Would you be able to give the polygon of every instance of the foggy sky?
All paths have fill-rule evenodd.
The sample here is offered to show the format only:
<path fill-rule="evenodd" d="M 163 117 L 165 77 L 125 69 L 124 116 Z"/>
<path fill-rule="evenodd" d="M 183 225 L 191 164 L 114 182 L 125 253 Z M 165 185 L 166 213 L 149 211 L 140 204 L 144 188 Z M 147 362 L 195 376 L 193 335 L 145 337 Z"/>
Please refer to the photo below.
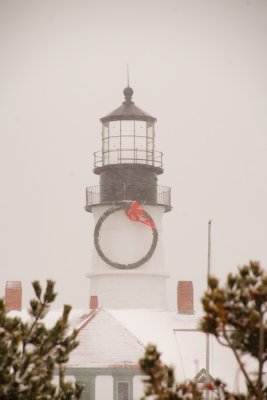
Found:
<path fill-rule="evenodd" d="M 156 131 L 156 149 L 164 153 L 164 174 L 159 177 L 159 184 L 172 186 L 173 211 L 164 215 L 164 243 L 166 267 L 172 275 L 168 285 L 171 306 L 175 304 L 175 288 L 177 280 L 193 279 L 197 301 L 206 285 L 207 243 L 208 220 L 212 218 L 212 272 L 220 277 L 251 259 L 258 260 L 267 268 L 267 123 L 266 119 L 267 89 L 267 0 L 160 0 L 110 1 L 100 0 L 0 0 L 0 175 L 1 189 L 0 206 L 0 295 L 4 294 L 5 281 L 22 279 L 24 292 L 23 303 L 25 307 L 32 294 L 30 281 L 54 278 L 59 295 L 55 306 L 69 303 L 76 307 L 87 308 L 89 295 L 86 274 L 90 268 L 94 227 L 92 215 L 84 211 L 86 186 L 98 184 L 98 177 L 93 174 L 93 152 L 101 149 L 101 126 L 99 119 L 120 105 L 123 100 L 122 90 L 126 85 L 126 64 L 130 69 L 130 84 L 134 90 L 133 99 L 138 106 L 157 118 Z"/>

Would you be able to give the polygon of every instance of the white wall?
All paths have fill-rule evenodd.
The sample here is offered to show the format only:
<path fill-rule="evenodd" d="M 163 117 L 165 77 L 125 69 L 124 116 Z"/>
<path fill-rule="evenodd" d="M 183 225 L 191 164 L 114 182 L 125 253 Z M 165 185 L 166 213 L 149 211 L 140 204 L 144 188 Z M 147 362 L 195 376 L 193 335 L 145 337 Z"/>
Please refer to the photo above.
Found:
<path fill-rule="evenodd" d="M 95 400 L 104 400 L 102 399 L 109 400 L 113 400 L 113 377 L 111 376 L 104 375 L 102 376 L 100 375 L 96 377 L 95 382 Z"/>
<path fill-rule="evenodd" d="M 161 309 L 166 307 L 166 292 L 165 281 L 167 276 L 164 265 L 164 261 L 162 241 L 162 229 L 161 225 L 164 214 L 164 207 L 160 206 L 146 206 L 143 208 L 151 215 L 155 222 L 159 234 L 157 246 L 153 255 L 146 263 L 132 270 L 123 270 L 115 268 L 105 263 L 99 256 L 95 249 L 94 252 L 91 269 L 88 275 L 90 279 L 90 295 L 97 295 L 99 300 L 99 305 L 108 308 L 148 308 Z M 112 260 L 124 264 L 136 262 L 146 254 L 152 243 L 152 235 L 151 228 L 141 223 L 130 221 L 122 209 L 109 216 L 104 222 L 101 228 L 100 237 L 100 245 L 106 256 Z M 93 212 L 96 223 L 99 218 L 110 206 L 99 206 L 94 208 Z"/>
<path fill-rule="evenodd" d="M 144 388 L 143 379 L 146 377 L 145 376 L 140 376 L 142 375 L 138 376 L 134 376 L 133 381 L 133 400 L 140 400 L 140 399 L 144 394 Z"/>

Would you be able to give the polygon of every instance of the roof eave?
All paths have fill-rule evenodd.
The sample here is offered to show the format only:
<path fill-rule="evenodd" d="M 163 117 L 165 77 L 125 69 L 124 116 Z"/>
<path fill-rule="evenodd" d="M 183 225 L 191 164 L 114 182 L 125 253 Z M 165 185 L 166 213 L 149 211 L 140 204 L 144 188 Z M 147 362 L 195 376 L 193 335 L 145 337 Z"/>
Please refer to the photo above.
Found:
<path fill-rule="evenodd" d="M 126 115 L 122 115 L 109 115 L 102 118 L 100 118 L 100 120 L 102 123 L 110 121 L 125 120 L 136 120 L 141 121 L 156 122 L 157 120 L 156 118 L 149 116 L 141 116 L 133 114 Z"/>
<path fill-rule="evenodd" d="M 132 119 L 136 120 L 145 121 L 155 122 L 157 118 L 155 118 L 144 111 L 138 107 L 132 102 L 124 102 L 121 106 L 114 110 L 114 111 L 103 117 L 99 120 L 103 123 L 104 122 L 118 120 L 128 120 Z"/>

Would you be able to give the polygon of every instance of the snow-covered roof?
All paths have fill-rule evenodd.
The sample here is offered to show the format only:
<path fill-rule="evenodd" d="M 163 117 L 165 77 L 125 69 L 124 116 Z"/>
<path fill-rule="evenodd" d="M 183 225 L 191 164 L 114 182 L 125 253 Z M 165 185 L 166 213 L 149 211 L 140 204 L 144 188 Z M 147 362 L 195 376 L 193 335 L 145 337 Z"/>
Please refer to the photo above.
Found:
<path fill-rule="evenodd" d="M 76 327 L 80 330 L 78 337 L 79 342 L 79 346 L 71 353 L 68 365 L 70 367 L 99 368 L 108 367 L 134 367 L 138 368 L 138 360 L 144 353 L 144 348 L 137 338 L 106 310 L 101 309 L 92 311 L 86 318 L 85 315 Z"/>
<path fill-rule="evenodd" d="M 206 368 L 206 335 L 197 329 L 201 314 L 197 313 L 190 315 L 179 314 L 174 311 L 153 310 L 149 309 L 97 310 L 74 310 L 70 313 L 70 327 L 81 329 L 78 338 L 80 344 L 71 354 L 68 367 L 96 368 L 117 367 L 138 367 L 138 361 L 144 354 L 144 347 L 149 343 L 156 344 L 158 349 L 162 354 L 162 360 L 169 365 L 174 365 L 177 380 L 181 382 L 186 379 L 193 379 L 198 372 Z M 214 378 L 220 378 L 228 384 L 228 388 L 236 390 L 243 388 L 244 384 L 236 362 L 230 350 L 220 345 L 210 335 L 210 364 L 209 373 Z M 44 321 L 47 326 L 52 326 L 61 315 L 62 311 L 50 311 Z M 25 320 L 29 318 L 27 312 L 11 311 L 9 316 L 20 316 Z M 245 362 L 249 364 L 251 371 L 254 367 L 252 360 L 247 358 Z"/>
<path fill-rule="evenodd" d="M 201 313 L 189 314 L 179 314 L 173 311 L 141 310 L 113 310 L 109 312 L 124 325 L 128 329 L 142 342 L 144 346 L 150 343 L 156 344 L 158 349 L 162 355 L 162 360 L 175 368 L 175 376 L 180 383 L 186 379 L 194 379 L 199 372 L 206 369 L 206 335 L 198 329 L 199 321 L 201 317 Z M 209 365 L 209 374 L 214 378 L 219 378 L 228 384 L 229 389 L 238 390 L 244 387 L 244 382 L 239 370 L 237 363 L 231 351 L 217 343 L 216 339 L 210 336 L 209 343 L 210 360 Z M 247 360 L 251 368 L 252 366 L 251 359 Z"/>
<path fill-rule="evenodd" d="M 137 310 L 130 309 L 132 310 L 109 310 L 112 316 L 114 317 L 139 339 L 144 345 L 151 343 L 156 344 L 161 352 L 163 360 L 167 363 L 176 364 L 177 360 L 177 347 L 173 329 L 181 327 L 195 328 L 196 324 L 199 319 L 197 315 L 179 315 L 175 312 L 170 311 L 143 309 L 145 310 L 135 309 Z"/>

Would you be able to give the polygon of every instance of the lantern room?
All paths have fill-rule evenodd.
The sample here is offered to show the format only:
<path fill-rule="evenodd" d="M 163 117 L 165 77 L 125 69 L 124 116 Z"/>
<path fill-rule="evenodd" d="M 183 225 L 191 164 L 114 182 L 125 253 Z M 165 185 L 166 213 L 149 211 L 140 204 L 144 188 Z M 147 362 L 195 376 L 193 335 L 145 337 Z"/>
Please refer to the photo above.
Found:
<path fill-rule="evenodd" d="M 156 119 L 136 106 L 132 100 L 133 89 L 128 86 L 123 90 L 124 98 L 122 105 L 106 116 L 100 119 L 102 126 L 102 149 L 94 154 L 94 173 L 100 176 L 99 185 L 87 188 L 86 193 L 86 210 L 91 212 L 93 207 L 97 205 L 129 201 L 137 201 L 141 204 L 160 204 L 164 206 L 165 211 L 171 210 L 170 192 L 170 188 L 157 185 L 158 175 L 163 173 L 162 162 L 162 153 L 155 150 L 155 132 L 154 128 Z"/>
<path fill-rule="evenodd" d="M 155 151 L 154 142 L 155 133 L 154 126 L 156 119 L 137 107 L 132 100 L 133 90 L 129 85 L 123 92 L 125 99 L 121 106 L 106 116 L 100 119 L 102 123 L 102 150 L 98 152 L 94 153 L 95 160 L 94 164 L 95 168 L 103 167 L 112 164 L 141 164 L 162 168 L 162 153 Z"/>

